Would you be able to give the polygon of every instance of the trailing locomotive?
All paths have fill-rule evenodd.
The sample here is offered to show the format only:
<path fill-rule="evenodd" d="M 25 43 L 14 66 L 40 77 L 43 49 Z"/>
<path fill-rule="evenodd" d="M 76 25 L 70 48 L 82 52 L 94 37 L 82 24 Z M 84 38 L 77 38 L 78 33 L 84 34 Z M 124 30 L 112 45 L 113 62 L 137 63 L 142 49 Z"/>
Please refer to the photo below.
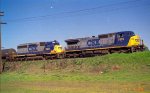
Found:
<path fill-rule="evenodd" d="M 138 35 L 135 35 L 133 31 L 121 31 L 123 32 L 118 32 L 105 34 L 99 35 L 96 38 L 95 36 L 82 38 L 72 39 L 68 39 L 64 41 L 67 43 L 66 52 L 66 56 L 69 57 L 87 56 L 99 55 L 104 54 L 116 52 L 135 52 L 133 51 L 143 50 L 144 48 L 143 42 Z"/>
<path fill-rule="evenodd" d="M 17 52 L 16 59 L 18 60 L 22 60 L 37 59 L 44 59 L 55 58 L 59 58 L 63 57 L 64 51 L 62 47 L 59 43 L 58 41 L 54 40 L 55 41 L 45 42 L 41 42 L 31 43 L 21 44 L 17 46 Z"/>

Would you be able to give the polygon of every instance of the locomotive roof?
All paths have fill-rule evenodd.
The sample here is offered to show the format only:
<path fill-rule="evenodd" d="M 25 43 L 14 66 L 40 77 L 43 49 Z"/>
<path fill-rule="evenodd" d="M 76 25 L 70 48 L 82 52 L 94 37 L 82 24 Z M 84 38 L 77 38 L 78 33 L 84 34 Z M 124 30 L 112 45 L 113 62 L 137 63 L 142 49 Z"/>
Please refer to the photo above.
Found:
<path fill-rule="evenodd" d="M 82 38 L 70 39 L 65 40 L 65 42 L 77 42 L 81 39 L 85 39 L 90 38 L 92 37 L 84 37 Z M 118 32 L 111 33 L 103 34 L 99 34 L 98 36 L 106 35 L 111 34 L 121 33 L 125 33 L 129 32 L 134 33 L 133 31 L 122 31 Z M 96 37 L 91 36 L 94 38 Z"/>
<path fill-rule="evenodd" d="M 12 52 L 16 53 L 16 50 L 12 48 L 8 49 L 2 49 L 2 54 L 9 53 L 7 52 Z"/>
<path fill-rule="evenodd" d="M 42 42 L 38 42 L 28 43 L 20 44 L 17 46 L 23 46 L 35 44 L 45 43 L 50 42 L 54 42 L 59 43 L 59 42 L 55 40 L 53 41 Z"/>
<path fill-rule="evenodd" d="M 33 43 L 27 43 L 17 45 L 19 46 L 24 46 L 32 44 L 37 44 L 41 42 L 35 42 Z"/>
<path fill-rule="evenodd" d="M 66 40 L 64 41 L 66 42 L 79 42 L 79 39 L 68 39 Z"/>
<path fill-rule="evenodd" d="M 118 32 L 111 33 L 103 34 L 99 34 L 99 36 L 102 35 L 114 34 L 119 33 L 129 33 L 127 32 L 135 33 L 132 31 L 122 31 Z"/>
<path fill-rule="evenodd" d="M 119 32 L 114 32 L 117 33 L 129 33 L 127 32 L 135 33 L 132 31 L 121 31 Z"/>

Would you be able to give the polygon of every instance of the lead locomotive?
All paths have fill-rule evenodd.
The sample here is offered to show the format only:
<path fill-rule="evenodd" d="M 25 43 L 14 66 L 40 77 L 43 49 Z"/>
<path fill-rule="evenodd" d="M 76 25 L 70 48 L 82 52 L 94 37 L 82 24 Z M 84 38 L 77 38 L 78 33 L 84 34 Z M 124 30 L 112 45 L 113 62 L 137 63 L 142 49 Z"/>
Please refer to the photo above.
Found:
<path fill-rule="evenodd" d="M 69 57 L 83 56 L 92 55 L 98 55 L 110 53 L 117 52 L 132 52 L 142 50 L 144 49 L 143 39 L 142 41 L 139 36 L 134 34 L 134 32 L 132 31 L 124 31 L 120 32 L 117 32 L 113 33 L 103 34 L 96 36 L 82 38 L 70 39 L 64 41 L 67 43 L 66 51 L 66 55 Z"/>

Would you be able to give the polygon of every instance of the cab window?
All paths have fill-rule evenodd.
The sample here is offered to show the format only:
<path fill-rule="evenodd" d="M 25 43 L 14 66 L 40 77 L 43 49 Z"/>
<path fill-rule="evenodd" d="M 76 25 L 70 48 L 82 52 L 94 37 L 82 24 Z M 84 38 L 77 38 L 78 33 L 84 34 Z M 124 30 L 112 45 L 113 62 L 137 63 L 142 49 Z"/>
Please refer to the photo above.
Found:
<path fill-rule="evenodd" d="M 123 33 L 119 34 L 118 33 L 118 38 L 123 38 L 124 34 L 123 36 Z"/>
<path fill-rule="evenodd" d="M 58 47 L 58 49 L 62 50 L 62 47 Z"/>
<path fill-rule="evenodd" d="M 132 36 L 132 33 L 130 32 L 127 33 L 128 36 Z"/>
<path fill-rule="evenodd" d="M 59 45 L 59 43 L 54 43 L 54 45 Z"/>

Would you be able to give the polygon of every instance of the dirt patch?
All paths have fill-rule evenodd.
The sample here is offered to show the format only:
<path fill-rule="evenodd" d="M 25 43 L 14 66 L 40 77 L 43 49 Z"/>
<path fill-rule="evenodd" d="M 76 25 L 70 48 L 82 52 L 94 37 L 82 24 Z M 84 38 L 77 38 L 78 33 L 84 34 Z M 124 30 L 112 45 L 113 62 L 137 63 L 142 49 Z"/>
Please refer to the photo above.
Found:
<path fill-rule="evenodd" d="M 112 66 L 111 70 L 114 71 L 120 70 L 122 68 L 118 65 L 113 65 L 115 66 Z"/>

